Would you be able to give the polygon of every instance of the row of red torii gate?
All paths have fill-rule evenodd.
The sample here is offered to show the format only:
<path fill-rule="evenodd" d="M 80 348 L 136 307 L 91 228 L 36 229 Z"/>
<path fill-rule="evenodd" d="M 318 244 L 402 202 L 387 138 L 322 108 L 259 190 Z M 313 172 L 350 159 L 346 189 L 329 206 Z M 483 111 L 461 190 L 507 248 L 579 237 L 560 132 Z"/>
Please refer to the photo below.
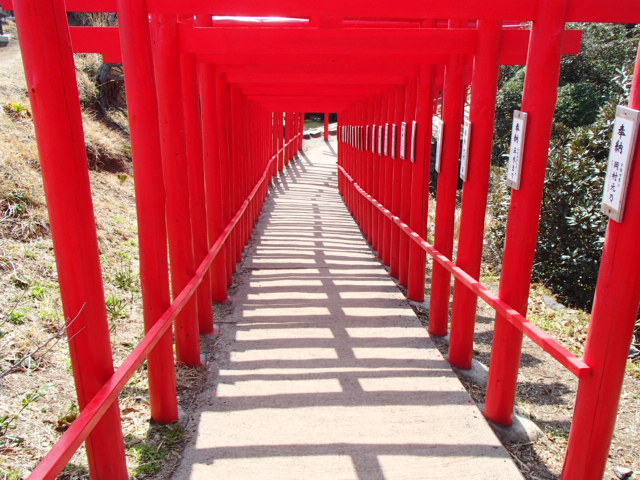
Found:
<path fill-rule="evenodd" d="M 85 441 L 93 478 L 128 479 L 117 396 L 136 369 L 147 359 L 153 419 L 166 423 L 178 420 L 173 343 L 177 360 L 191 366 L 200 364 L 199 334 L 213 332 L 212 301 L 226 301 L 228 286 L 273 179 L 302 148 L 303 112 L 339 112 L 339 188 L 366 236 L 414 301 L 424 299 L 426 257 L 433 257 L 430 332 L 438 336 L 448 333 L 451 277 L 455 279 L 449 362 L 470 369 L 477 298 L 496 309 L 495 335 L 486 404 L 486 417 L 502 425 L 512 423 L 522 339 L 525 334 L 580 379 L 563 479 L 601 479 L 613 431 L 627 354 L 640 301 L 640 256 L 633 254 L 640 229 L 640 172 L 627 157 L 626 193 L 612 210 L 584 358 L 578 358 L 525 319 L 562 55 L 579 53 L 582 32 L 566 29 L 566 22 L 640 23 L 640 3 L 636 0 L 483 0 L 367 2 L 363 0 L 325 0 L 321 2 L 234 0 L 3 0 L 3 9 L 15 11 L 34 116 L 65 315 L 69 320 L 70 353 L 82 413 L 30 478 L 55 478 Z M 73 53 L 102 53 L 105 61 L 124 63 L 134 165 L 139 229 L 142 290 L 146 336 L 119 369 L 113 367 Z M 499 66 L 508 64 L 528 65 L 521 110 L 526 116 L 526 140 L 513 159 L 514 176 L 499 296 L 479 283 Z M 441 141 L 434 244 L 427 243 L 427 191 L 433 115 L 440 110 Z M 459 241 L 454 259 L 454 221 L 465 101 L 470 91 L 471 102 L 462 154 L 464 181 Z M 118 27 L 69 27 L 66 12 L 116 12 Z M 640 79 L 636 71 L 630 109 L 640 108 Z M 248 16 L 270 17 L 270 22 L 246 22 Z"/>

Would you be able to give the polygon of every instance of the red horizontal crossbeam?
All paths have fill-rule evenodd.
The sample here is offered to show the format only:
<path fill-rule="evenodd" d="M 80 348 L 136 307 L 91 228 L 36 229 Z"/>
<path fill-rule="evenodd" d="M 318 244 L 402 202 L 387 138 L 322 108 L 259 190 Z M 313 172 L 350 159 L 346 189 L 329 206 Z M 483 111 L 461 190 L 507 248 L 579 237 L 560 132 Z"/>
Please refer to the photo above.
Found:
<path fill-rule="evenodd" d="M 199 0 L 148 0 L 149 10 L 171 13 L 187 12 L 194 13 L 213 13 L 217 15 L 282 16 L 307 18 L 327 16 L 333 17 L 359 18 L 365 15 L 374 18 L 399 19 L 449 18 L 454 19 L 483 19 L 526 21 L 535 19 L 537 2 L 526 0 L 457 0 L 437 1 L 411 0 L 388 2 L 372 2 L 368 0 L 324 0 L 320 2 L 302 2 L 298 0 L 236 0 L 232 2 Z M 640 6 L 636 0 L 614 0 L 606 2 L 599 0 L 571 0 L 566 21 L 630 23 L 640 23 Z"/>
<path fill-rule="evenodd" d="M 361 55 L 375 55 L 379 56 L 405 54 L 414 55 L 427 54 L 473 54 L 475 47 L 476 31 L 469 29 L 327 29 L 315 28 L 286 28 L 276 29 L 253 27 L 231 28 L 207 28 L 182 26 L 179 30 L 179 41 L 182 51 L 197 54 L 213 53 L 217 55 L 268 55 L 272 54 L 287 55 L 305 55 L 311 57 L 318 55 L 335 54 L 356 56 Z"/>
<path fill-rule="evenodd" d="M 121 47 L 119 31 L 118 27 L 70 27 L 70 33 L 72 44 L 73 53 L 102 53 L 104 63 L 122 63 Z"/>
<path fill-rule="evenodd" d="M 367 63 L 361 62 L 356 59 L 352 62 L 338 61 L 337 58 L 333 61 L 329 60 L 321 63 L 308 61 L 308 59 L 298 64 L 292 64 L 277 58 L 271 63 L 252 64 L 240 63 L 222 63 L 216 64 L 216 69 L 228 74 L 263 75 L 276 77 L 281 74 L 294 74 L 315 77 L 328 74 L 330 75 L 349 76 L 349 78 L 355 78 L 361 75 L 385 75 L 386 73 L 410 77 L 417 75 L 417 66 L 412 64 L 394 64 L 385 60 L 374 63 Z"/>
<path fill-rule="evenodd" d="M 356 100 L 314 98 L 310 99 L 301 97 L 284 99 L 280 97 L 251 97 L 249 98 L 255 100 L 264 108 L 269 111 L 278 112 L 294 111 L 305 112 L 322 112 L 326 111 L 339 113 L 352 106 Z"/>
<path fill-rule="evenodd" d="M 536 3 L 529 0 L 458 0 L 439 1 L 411 0 L 388 2 L 371 2 L 367 0 L 324 0 L 320 2 L 302 2 L 298 0 L 265 0 L 258 2 L 254 0 L 236 0 L 232 2 L 217 0 L 148 0 L 147 4 L 150 12 L 178 13 L 195 13 L 239 16 L 278 16 L 307 18 L 323 16 L 332 17 L 360 18 L 364 15 L 373 18 L 400 19 L 404 20 L 433 18 L 456 19 L 484 19 L 522 21 L 529 21 L 535 19 Z M 633 0 L 570 0 L 567 14 L 566 22 L 589 22 L 640 23 L 640 2 Z M 66 0 L 67 12 L 117 12 L 117 0 Z M 13 10 L 13 0 L 2 0 L 2 9 Z"/>
<path fill-rule="evenodd" d="M 236 29 L 200 28 L 183 28 L 181 37 L 183 49 L 191 53 L 201 53 L 198 60 L 207 62 L 249 64 L 256 66 L 275 62 L 286 62 L 302 66 L 311 63 L 327 63 L 322 71 L 341 72 L 330 69 L 331 65 L 347 64 L 354 65 L 363 64 L 357 71 L 369 66 L 371 72 L 380 71 L 385 62 L 415 66 L 420 63 L 445 63 L 448 58 L 446 52 L 452 53 L 460 49 L 452 47 L 433 47 L 430 42 L 451 36 L 459 43 L 470 42 L 462 50 L 472 53 L 475 43 L 475 30 L 409 30 L 387 29 L 381 30 L 343 29 L 335 31 L 329 35 L 327 30 L 310 28 L 306 29 L 292 28 L 277 30 L 256 27 Z M 107 63 L 119 63 L 121 59 L 119 34 L 117 27 L 70 27 L 73 49 L 75 53 L 101 53 Z M 526 30 L 504 30 L 503 35 L 503 46 L 500 60 L 502 64 L 525 64 L 530 31 Z M 582 32 L 578 30 L 567 30 L 565 36 L 563 54 L 575 54 L 580 52 Z M 358 43 L 350 53 L 340 42 Z M 417 45 L 410 51 L 403 47 L 403 43 L 410 41 Z M 314 54 L 309 44 L 316 45 Z M 330 38 L 332 44 L 326 45 Z"/>
<path fill-rule="evenodd" d="M 513 325 L 579 378 L 583 378 L 591 374 L 591 368 L 581 359 L 576 356 L 539 328 L 481 283 L 455 264 L 452 260 L 437 250 L 407 225 L 398 217 L 394 215 L 359 185 L 353 179 L 341 165 L 338 168 L 361 196 L 362 196 L 384 215 L 396 225 L 415 243 L 427 253 L 438 263 L 454 275 L 464 286 L 468 288 L 481 298 L 498 313 L 503 316 Z"/>
<path fill-rule="evenodd" d="M 367 74 L 352 74 L 348 76 L 343 74 L 329 73 L 315 73 L 311 74 L 307 73 L 302 73 L 297 68 L 295 72 L 287 73 L 280 72 L 266 73 L 257 72 L 251 73 L 247 73 L 232 71 L 226 75 L 226 80 L 232 83 L 246 84 L 254 83 L 263 85 L 278 84 L 294 84 L 317 85 L 325 84 L 332 85 L 384 85 L 405 84 L 409 77 L 401 75 Z"/>
<path fill-rule="evenodd" d="M 379 63 L 387 61 L 395 64 L 414 65 L 425 63 L 441 64 L 447 62 L 450 54 L 472 54 L 475 50 L 475 29 L 446 30 L 442 29 L 343 29 L 291 28 L 275 30 L 264 28 L 245 28 L 231 29 L 186 27 L 181 30 L 181 47 L 184 51 L 197 54 L 200 61 L 214 63 L 231 63 L 259 65 L 276 61 L 296 64 L 313 63 L 348 63 L 359 62 L 377 67 Z M 521 65 L 526 63 L 530 30 L 503 30 L 500 64 Z M 580 52 L 582 30 L 566 30 L 562 54 L 576 54 Z"/>
<path fill-rule="evenodd" d="M 379 95 L 382 91 L 382 86 L 358 85 L 351 85 L 347 86 L 331 84 L 316 85 L 300 84 L 284 84 L 269 84 L 265 85 L 257 84 L 243 84 L 239 86 L 243 94 L 250 96 L 281 96 L 290 97 L 294 96 L 311 97 L 317 96 L 344 97 L 357 97 Z"/>

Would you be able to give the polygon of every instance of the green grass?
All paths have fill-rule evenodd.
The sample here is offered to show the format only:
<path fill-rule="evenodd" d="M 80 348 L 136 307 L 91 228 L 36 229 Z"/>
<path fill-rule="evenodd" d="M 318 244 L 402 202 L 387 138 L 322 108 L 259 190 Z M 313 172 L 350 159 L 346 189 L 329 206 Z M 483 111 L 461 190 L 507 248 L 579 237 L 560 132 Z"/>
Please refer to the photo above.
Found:
<path fill-rule="evenodd" d="M 311 120 L 305 120 L 305 124 L 304 126 L 305 130 L 311 129 L 324 126 L 324 124 L 325 123 Z"/>
<path fill-rule="evenodd" d="M 137 463 L 133 471 L 134 478 L 158 473 L 164 466 L 169 457 L 179 455 L 177 448 L 184 442 L 185 434 L 183 427 L 177 424 L 171 424 L 162 426 L 155 426 L 149 431 L 146 440 L 132 445 L 129 450 L 133 455 Z"/>

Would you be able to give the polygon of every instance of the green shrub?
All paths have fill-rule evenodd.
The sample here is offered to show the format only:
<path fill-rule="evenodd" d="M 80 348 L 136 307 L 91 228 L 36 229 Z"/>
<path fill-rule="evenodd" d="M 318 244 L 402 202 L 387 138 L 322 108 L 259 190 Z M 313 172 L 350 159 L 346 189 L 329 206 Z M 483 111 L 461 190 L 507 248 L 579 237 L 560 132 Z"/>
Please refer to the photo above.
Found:
<path fill-rule="evenodd" d="M 621 73 L 612 84 L 616 94 L 597 111 L 595 122 L 589 125 L 570 128 L 561 123 L 556 123 L 556 130 L 551 144 L 540 223 L 539 237 L 533 273 L 535 279 L 545 284 L 569 304 L 584 308 L 590 308 L 596 283 L 608 218 L 600 212 L 602 194 L 611 134 L 616 105 L 627 103 L 631 77 Z M 496 267 L 502 256 L 510 196 L 509 190 L 505 185 L 505 167 L 494 167 L 492 177 L 492 193 L 490 199 L 492 219 L 487 240 L 486 259 Z"/>

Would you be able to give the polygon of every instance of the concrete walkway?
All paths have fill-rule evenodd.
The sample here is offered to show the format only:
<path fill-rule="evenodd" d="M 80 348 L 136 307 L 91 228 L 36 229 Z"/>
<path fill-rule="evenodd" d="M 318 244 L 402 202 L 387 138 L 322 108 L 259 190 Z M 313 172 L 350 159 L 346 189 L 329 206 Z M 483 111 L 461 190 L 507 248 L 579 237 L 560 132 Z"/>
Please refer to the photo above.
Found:
<path fill-rule="evenodd" d="M 197 418 L 197 426 L 174 478 L 231 480 L 366 479 L 513 479 L 522 477 L 449 366 L 436 349 L 410 307 L 366 243 L 337 191 L 334 144 L 313 148 L 281 177 L 269 198 L 230 301 L 229 312 L 218 326 L 222 332 L 210 385 Z"/>

